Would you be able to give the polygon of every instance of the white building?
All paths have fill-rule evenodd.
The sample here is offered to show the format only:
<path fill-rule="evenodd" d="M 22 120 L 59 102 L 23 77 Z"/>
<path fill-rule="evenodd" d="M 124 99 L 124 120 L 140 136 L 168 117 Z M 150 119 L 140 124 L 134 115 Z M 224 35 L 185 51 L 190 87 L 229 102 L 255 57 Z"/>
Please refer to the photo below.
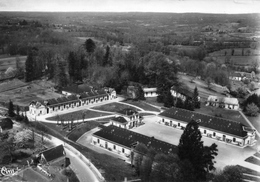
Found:
<path fill-rule="evenodd" d="M 158 140 L 153 137 L 149 137 L 129 130 L 112 125 L 110 125 L 96 132 L 92 135 L 92 144 L 103 148 L 124 156 L 130 158 L 131 154 L 131 152 L 135 146 L 139 143 L 145 144 L 148 148 L 153 147 L 157 152 L 161 152 L 167 154 L 171 152 L 176 152 L 177 148 L 177 147 L 171 144 Z"/>
<path fill-rule="evenodd" d="M 239 108 L 239 102 L 237 98 L 224 97 L 212 96 L 211 94 L 208 98 L 206 105 L 207 106 L 211 106 L 223 108 L 228 109 L 234 110 L 238 110 Z"/>
<path fill-rule="evenodd" d="M 85 106 L 96 103 L 102 102 L 108 100 L 115 99 L 116 97 L 115 91 L 111 92 L 108 93 L 107 91 L 103 90 L 98 90 L 100 91 L 95 91 L 86 93 L 82 93 L 78 95 L 68 95 L 63 97 L 42 101 L 44 100 L 36 101 L 32 101 L 29 106 L 29 113 L 33 116 L 45 115 L 46 114 L 57 112 L 69 109 L 76 107 L 80 107 Z"/>
<path fill-rule="evenodd" d="M 178 129 L 184 130 L 187 124 L 192 120 L 199 122 L 199 128 L 201 132 L 202 136 L 208 137 L 235 145 L 242 147 L 251 146 L 255 145 L 256 142 L 255 137 L 255 130 L 239 122 L 211 116 L 198 113 L 187 110 L 176 108 L 171 108 L 159 114 L 160 121 L 159 122 L 168 126 Z"/>
<path fill-rule="evenodd" d="M 144 93 L 144 97 L 157 97 L 158 96 L 157 92 L 157 88 L 143 88 Z"/>

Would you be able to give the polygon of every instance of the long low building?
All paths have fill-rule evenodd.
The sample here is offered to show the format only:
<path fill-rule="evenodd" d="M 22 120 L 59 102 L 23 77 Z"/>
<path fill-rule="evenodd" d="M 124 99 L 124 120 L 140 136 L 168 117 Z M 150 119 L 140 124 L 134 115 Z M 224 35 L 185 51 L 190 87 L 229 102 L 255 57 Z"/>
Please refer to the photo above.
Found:
<path fill-rule="evenodd" d="M 199 124 L 199 128 L 201 132 L 202 136 L 206 136 L 211 138 L 229 143 L 235 145 L 243 147 L 248 146 L 252 146 L 256 143 L 255 136 L 255 130 L 239 122 L 234 121 L 226 119 L 215 117 L 191 111 L 178 108 L 171 108 L 159 114 L 160 122 L 164 124 L 175 128 L 184 130 L 186 126 L 191 120 L 196 120 Z"/>
<path fill-rule="evenodd" d="M 112 125 L 110 125 L 96 132 L 92 135 L 92 144 L 103 148 L 124 156 L 129 157 L 130 157 L 132 149 L 139 143 L 143 143 L 145 145 L 149 148 L 151 147 L 155 149 L 158 153 L 163 153 L 168 154 L 172 152 L 172 153 L 176 153 L 177 152 L 177 148 L 176 146 L 154 138 L 155 137 L 149 137 L 132 131 L 127 129 L 116 127 L 118 126 Z"/>
<path fill-rule="evenodd" d="M 104 90 L 99 90 L 97 91 L 92 91 L 87 93 L 83 93 L 75 95 L 68 95 L 58 98 L 48 100 L 44 100 L 32 101 L 29 106 L 29 113 L 32 115 L 38 116 L 61 111 L 68 109 L 74 108 L 75 107 L 86 106 L 90 104 L 97 103 L 116 98 L 116 97 L 115 93 L 111 94 L 111 93 Z"/>

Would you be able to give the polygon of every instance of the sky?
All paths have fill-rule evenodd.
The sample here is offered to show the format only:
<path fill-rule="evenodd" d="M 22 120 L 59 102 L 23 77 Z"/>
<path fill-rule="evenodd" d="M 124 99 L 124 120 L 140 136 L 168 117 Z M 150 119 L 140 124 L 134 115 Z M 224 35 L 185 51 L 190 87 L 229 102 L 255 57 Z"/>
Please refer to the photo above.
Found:
<path fill-rule="evenodd" d="M 49 11 L 54 12 L 65 11 L 73 11 L 102 12 L 162 12 L 185 13 L 189 12 L 210 13 L 225 13 L 229 14 L 250 13 L 260 13 L 260 0 L 0 0 L 0 11 Z"/>

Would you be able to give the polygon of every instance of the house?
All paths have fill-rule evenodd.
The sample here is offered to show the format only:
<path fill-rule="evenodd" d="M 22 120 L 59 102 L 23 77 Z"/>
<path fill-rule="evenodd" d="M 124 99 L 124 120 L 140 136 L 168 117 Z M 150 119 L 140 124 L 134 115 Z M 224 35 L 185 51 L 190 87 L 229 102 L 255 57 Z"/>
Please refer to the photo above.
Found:
<path fill-rule="evenodd" d="M 174 153 L 178 151 L 176 146 L 154 138 L 155 137 L 149 137 L 132 131 L 124 128 L 120 128 L 114 125 L 110 125 L 96 132 L 92 135 L 92 144 L 102 147 L 116 153 L 127 157 L 130 158 L 131 152 L 135 146 L 139 143 L 143 143 L 145 145 L 149 148 L 153 148 L 158 152 L 168 154 L 172 152 Z"/>
<path fill-rule="evenodd" d="M 1 134 L 4 130 L 8 130 L 13 128 L 13 121 L 9 118 L 3 118 L 5 119 L 1 119 L 0 124 L 0 132 Z"/>
<path fill-rule="evenodd" d="M 255 145 L 256 142 L 255 137 L 255 130 L 239 122 L 231 120 L 215 117 L 191 111 L 173 107 L 163 112 L 158 115 L 160 123 L 167 125 L 174 128 L 184 130 L 186 126 L 191 120 L 196 120 L 199 124 L 199 129 L 202 135 L 207 137 L 221 141 L 238 146 L 242 147 L 251 146 Z"/>
<path fill-rule="evenodd" d="M 75 95 L 71 95 L 67 94 L 67 95 L 62 97 L 46 100 L 44 100 L 32 101 L 29 106 L 29 113 L 34 116 L 44 115 L 47 114 L 61 111 L 69 109 L 76 107 L 80 107 L 88 105 L 114 99 L 116 98 L 116 94 L 114 90 L 112 89 L 99 89 L 101 90 L 96 90 L 89 92 L 85 92 Z"/>
<path fill-rule="evenodd" d="M 239 102 L 237 98 L 223 97 L 214 96 L 210 95 L 207 100 L 206 106 L 211 106 L 223 108 L 227 109 L 238 110 L 239 108 Z"/>
<path fill-rule="evenodd" d="M 114 117 L 110 119 L 110 124 L 121 128 L 129 129 L 130 128 L 129 124 L 130 126 L 130 122 L 127 121 L 124 117 L 120 116 L 118 117 Z"/>
<path fill-rule="evenodd" d="M 46 150 L 40 153 L 40 163 L 42 164 L 56 166 L 64 167 L 65 166 L 66 158 L 66 154 L 63 145 L 59 145 L 59 146 L 54 147 Z"/>
<path fill-rule="evenodd" d="M 138 111 L 135 110 L 130 108 L 124 108 L 126 109 L 119 110 L 116 115 L 117 117 L 120 116 L 127 120 L 128 124 L 127 122 L 127 128 L 130 129 L 134 127 L 136 127 L 140 125 L 141 123 L 141 117 L 138 112 Z"/>
<path fill-rule="evenodd" d="M 193 94 L 194 93 L 185 86 L 177 87 L 173 86 L 170 91 L 172 96 L 175 98 L 179 98 L 183 100 L 184 101 L 188 98 L 192 98 Z"/>
<path fill-rule="evenodd" d="M 157 92 L 157 88 L 155 87 L 153 88 L 143 88 L 144 96 L 145 97 L 157 97 L 158 96 Z"/>
<path fill-rule="evenodd" d="M 237 72 L 233 72 L 235 73 L 231 73 L 229 77 L 230 81 L 231 80 L 241 81 L 243 77 L 241 73 Z"/>

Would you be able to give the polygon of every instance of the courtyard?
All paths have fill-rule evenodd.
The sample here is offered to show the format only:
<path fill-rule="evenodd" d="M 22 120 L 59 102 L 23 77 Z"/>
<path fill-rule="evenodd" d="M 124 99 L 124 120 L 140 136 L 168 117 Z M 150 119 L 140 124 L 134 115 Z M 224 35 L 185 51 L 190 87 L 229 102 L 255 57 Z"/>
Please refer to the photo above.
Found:
<path fill-rule="evenodd" d="M 216 168 L 222 168 L 227 165 L 237 165 L 237 164 L 256 170 L 256 171 L 260 171 L 260 166 L 245 162 L 244 160 L 250 156 L 252 156 L 256 151 L 256 146 L 252 147 L 239 148 L 239 147 L 224 143 L 224 142 L 213 139 L 206 137 L 202 137 L 202 139 L 204 143 L 204 145 L 209 146 L 214 143 L 216 143 L 218 147 L 218 154 L 216 157 L 215 161 L 217 161 L 215 165 Z M 158 123 L 159 119 L 157 116 L 147 116 L 146 118 L 145 116 L 143 121 L 145 124 L 136 128 L 134 128 L 131 130 L 148 136 L 154 137 L 157 139 L 170 143 L 174 145 L 178 145 L 179 144 L 179 140 L 183 132 L 183 130 L 176 129 L 172 127 L 161 124 Z"/>

